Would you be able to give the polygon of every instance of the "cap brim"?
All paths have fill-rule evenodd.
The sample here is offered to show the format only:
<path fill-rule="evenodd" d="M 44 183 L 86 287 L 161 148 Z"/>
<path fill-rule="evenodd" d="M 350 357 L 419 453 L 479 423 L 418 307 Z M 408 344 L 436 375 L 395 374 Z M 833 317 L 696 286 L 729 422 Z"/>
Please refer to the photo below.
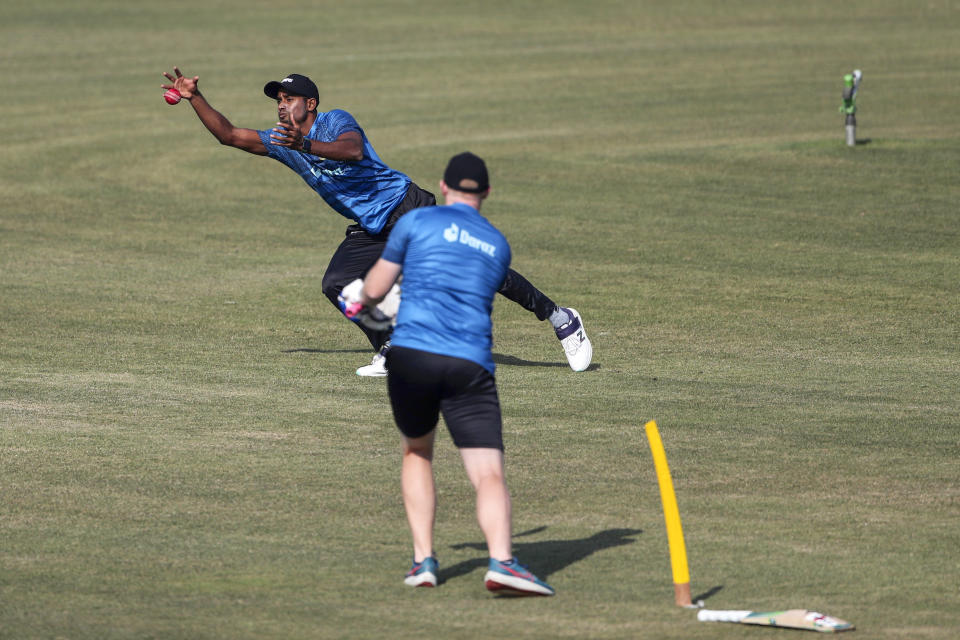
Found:
<path fill-rule="evenodd" d="M 264 87 L 264 94 L 268 97 L 272 99 L 277 99 L 278 94 L 282 87 L 281 83 L 277 81 L 272 81 L 267 83 Z"/>

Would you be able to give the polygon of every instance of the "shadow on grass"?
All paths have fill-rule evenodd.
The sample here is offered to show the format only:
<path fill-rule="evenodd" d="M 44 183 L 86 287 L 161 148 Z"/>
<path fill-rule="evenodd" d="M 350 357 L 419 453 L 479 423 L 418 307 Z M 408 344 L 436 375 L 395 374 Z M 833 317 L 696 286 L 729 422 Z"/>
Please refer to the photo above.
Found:
<path fill-rule="evenodd" d="M 530 361 L 521 359 L 514 356 L 494 353 L 492 358 L 496 364 L 506 366 L 539 367 L 566 368 L 570 365 L 564 362 L 550 362 Z M 325 354 L 348 353 L 373 353 L 372 349 L 365 349 L 361 348 L 351 349 L 324 349 L 304 348 L 285 349 L 281 353 L 306 353 Z M 588 367 L 586 371 L 592 371 L 600 368 L 599 364 L 593 363 Z"/>
<path fill-rule="evenodd" d="M 545 580 L 552 574 L 568 566 L 584 559 L 598 551 L 636 542 L 632 537 L 642 533 L 640 529 L 610 529 L 599 532 L 587 538 L 568 540 L 549 540 L 537 542 L 516 542 L 516 539 L 546 530 L 545 526 L 514 535 L 514 552 L 523 564 L 528 565 L 537 576 Z M 486 569 L 488 562 L 486 555 L 487 546 L 485 542 L 468 542 L 451 545 L 452 549 L 473 549 L 484 552 L 483 557 L 467 560 L 441 570 L 439 578 L 441 582 L 470 573 L 480 568 Z"/>
<path fill-rule="evenodd" d="M 565 363 L 555 362 L 549 362 L 531 361 L 525 360 L 509 355 L 494 353 L 492 358 L 497 365 L 514 366 L 535 367 L 564 367 L 569 366 Z"/>
<path fill-rule="evenodd" d="M 701 594 L 694 596 L 691 598 L 694 603 L 701 601 L 705 601 L 723 589 L 723 585 L 719 585 L 711 588 L 705 592 Z"/>
<path fill-rule="evenodd" d="M 370 354 L 374 353 L 372 348 L 362 349 L 364 348 L 348 349 L 323 349 L 301 348 L 297 348 L 293 349 L 282 350 L 283 353 L 318 353 L 322 354 L 345 353 L 366 353 Z"/>
<path fill-rule="evenodd" d="M 532 367 L 544 367 L 567 368 L 570 366 L 565 362 L 553 362 L 531 361 L 525 360 L 509 355 L 494 353 L 492 358 L 497 365 L 511 366 Z M 601 368 L 599 364 L 593 363 L 587 368 L 587 372 Z"/>

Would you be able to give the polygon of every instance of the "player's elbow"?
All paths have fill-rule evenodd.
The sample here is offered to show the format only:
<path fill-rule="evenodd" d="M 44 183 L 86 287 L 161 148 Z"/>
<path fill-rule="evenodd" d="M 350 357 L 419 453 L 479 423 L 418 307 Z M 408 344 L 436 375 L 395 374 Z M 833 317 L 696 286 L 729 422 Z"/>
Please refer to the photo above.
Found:
<path fill-rule="evenodd" d="M 226 146 L 250 153 L 258 154 L 258 150 L 254 148 L 250 142 L 241 136 L 236 136 L 234 137 L 228 137 L 218 138 L 221 145 Z M 264 153 L 260 152 L 261 156 Z"/>
<path fill-rule="evenodd" d="M 221 145 L 233 147 L 240 147 L 240 137 L 236 135 L 232 132 L 225 132 L 225 133 L 217 137 Z"/>
<path fill-rule="evenodd" d="M 349 143 L 344 147 L 345 159 L 352 162 L 357 162 L 362 160 L 364 156 L 364 148 L 362 140 L 358 135 L 345 139 Z M 345 140 L 342 137 L 340 141 Z"/>
<path fill-rule="evenodd" d="M 362 160 L 364 156 L 364 142 L 360 133 L 356 131 L 349 131 L 337 138 L 334 144 L 336 152 L 340 156 L 331 156 L 338 159 L 349 162 L 358 162 Z"/>
<path fill-rule="evenodd" d="M 211 132 L 215 138 L 221 145 L 228 146 L 233 146 L 233 137 L 229 131 L 227 131 L 212 129 Z"/>

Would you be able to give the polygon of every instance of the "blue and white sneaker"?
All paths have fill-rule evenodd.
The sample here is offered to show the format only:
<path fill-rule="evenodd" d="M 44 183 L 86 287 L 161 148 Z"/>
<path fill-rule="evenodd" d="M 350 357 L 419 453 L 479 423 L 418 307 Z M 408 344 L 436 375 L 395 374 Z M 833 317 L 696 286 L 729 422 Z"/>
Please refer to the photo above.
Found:
<path fill-rule="evenodd" d="M 490 558 L 488 571 L 485 576 L 485 585 L 488 591 L 511 595 L 534 596 L 551 596 L 555 594 L 554 589 L 533 574 L 515 558 L 505 562 L 500 561 Z"/>
<path fill-rule="evenodd" d="M 404 583 L 409 586 L 418 587 L 435 587 L 438 581 L 437 576 L 439 572 L 439 568 L 437 559 L 433 557 L 428 557 L 419 563 L 414 561 L 411 568 L 405 576 Z"/>
<path fill-rule="evenodd" d="M 592 358 L 592 345 L 584 329 L 581 316 L 574 308 L 564 308 L 571 320 L 554 331 L 561 342 L 570 366 L 574 371 L 579 372 L 586 370 L 590 365 Z"/>

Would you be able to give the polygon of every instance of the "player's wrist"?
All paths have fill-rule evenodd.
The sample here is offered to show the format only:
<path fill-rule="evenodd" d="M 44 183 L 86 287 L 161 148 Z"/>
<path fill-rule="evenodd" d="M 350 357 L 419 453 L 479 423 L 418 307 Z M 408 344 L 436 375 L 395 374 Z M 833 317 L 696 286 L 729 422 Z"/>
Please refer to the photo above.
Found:
<path fill-rule="evenodd" d="M 311 153 L 312 144 L 309 138 L 304 137 L 301 141 L 301 151 L 308 153 Z"/>

